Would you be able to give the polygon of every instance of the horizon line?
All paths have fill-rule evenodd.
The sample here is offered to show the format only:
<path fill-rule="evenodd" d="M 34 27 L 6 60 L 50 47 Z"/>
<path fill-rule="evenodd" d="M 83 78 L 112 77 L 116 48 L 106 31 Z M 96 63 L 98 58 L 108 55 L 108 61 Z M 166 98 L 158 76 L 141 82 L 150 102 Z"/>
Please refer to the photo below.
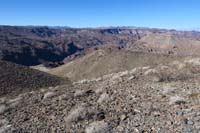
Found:
<path fill-rule="evenodd" d="M 169 30 L 184 31 L 195 31 L 200 32 L 200 28 L 175 28 L 159 27 L 153 27 L 149 26 L 151 27 L 145 26 L 93 26 L 89 27 L 85 26 L 76 26 L 60 25 L 20 25 L 4 24 L 0 24 L 0 26 L 8 26 L 15 27 L 13 26 L 20 27 L 60 27 L 76 29 L 101 29 L 116 28 L 134 29 L 135 28 L 142 29 L 146 28 L 147 29 L 158 29 L 167 30 L 171 31 Z"/>

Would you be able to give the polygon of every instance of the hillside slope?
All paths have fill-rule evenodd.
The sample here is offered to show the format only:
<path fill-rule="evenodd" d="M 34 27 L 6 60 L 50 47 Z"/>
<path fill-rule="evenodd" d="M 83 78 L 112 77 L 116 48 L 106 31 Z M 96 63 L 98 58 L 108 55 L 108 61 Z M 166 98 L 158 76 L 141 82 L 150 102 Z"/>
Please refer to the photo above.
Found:
<path fill-rule="evenodd" d="M 156 34 L 150 34 L 146 36 L 145 36 L 136 42 L 135 41 L 136 45 L 143 45 L 143 46 L 148 48 L 149 50 L 149 52 L 155 53 L 159 53 L 177 55 L 199 55 L 200 49 L 200 41 L 196 39 L 187 38 L 175 36 L 171 34 L 162 34 L 164 33 L 159 34 L 155 33 Z"/>
<path fill-rule="evenodd" d="M 68 132 L 102 133 L 133 132 L 139 133 L 146 132 L 169 132 L 173 133 L 178 132 L 197 132 L 200 130 L 199 115 L 200 91 L 199 93 L 200 79 L 200 58 L 190 58 L 192 59 L 179 60 L 171 62 L 165 65 L 161 64 L 154 66 L 146 66 L 138 67 L 128 71 L 124 71 L 107 75 L 91 80 L 85 80 L 73 83 L 73 88 L 67 85 L 63 85 L 26 93 L 12 98 L 6 97 L 0 97 L 0 132 Z"/>
<path fill-rule="evenodd" d="M 66 77 L 66 81 L 64 79 L 42 72 L 19 65 L 3 61 L 0 61 L 0 96 L 3 95 L 7 94 L 10 95 L 16 95 L 20 93 L 27 92 L 43 87 L 46 87 L 55 86 L 65 82 L 67 82 L 67 78 Z"/>
<path fill-rule="evenodd" d="M 63 77 L 68 77 L 72 80 L 78 80 L 86 78 L 88 79 L 102 76 L 106 74 L 133 69 L 134 67 L 151 65 L 155 65 L 161 63 L 167 63 L 170 61 L 177 59 L 181 59 L 181 57 L 175 56 L 160 55 L 154 54 L 149 54 L 137 52 L 132 52 L 123 50 L 111 49 L 100 49 L 89 53 L 82 57 L 65 64 L 59 67 L 49 70 L 48 72 L 55 75 Z"/>

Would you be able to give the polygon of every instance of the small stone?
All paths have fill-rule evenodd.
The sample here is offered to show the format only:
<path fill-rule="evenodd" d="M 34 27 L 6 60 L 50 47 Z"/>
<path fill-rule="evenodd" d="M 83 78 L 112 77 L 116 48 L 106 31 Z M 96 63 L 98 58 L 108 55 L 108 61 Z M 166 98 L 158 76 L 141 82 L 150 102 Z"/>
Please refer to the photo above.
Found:
<path fill-rule="evenodd" d="M 51 98 L 55 96 L 57 94 L 54 92 L 48 92 L 44 94 L 44 98 L 43 99 Z"/>
<path fill-rule="evenodd" d="M 22 98 L 21 97 L 17 97 L 17 98 L 9 100 L 8 105 L 9 103 L 9 108 L 14 108 L 20 104 L 22 100 Z"/>
<path fill-rule="evenodd" d="M 103 103 L 104 102 L 109 101 L 110 97 L 107 93 L 103 93 L 103 95 L 102 93 L 97 102 L 99 103 Z"/>
<path fill-rule="evenodd" d="M 180 105 L 181 104 L 185 104 L 186 102 L 186 101 L 183 97 L 177 96 L 174 96 L 170 97 L 169 103 L 172 104 L 176 104 Z"/>
<path fill-rule="evenodd" d="M 103 112 L 99 112 L 97 115 L 97 120 L 101 121 L 101 120 L 105 119 L 105 113 Z"/>
<path fill-rule="evenodd" d="M 144 75 L 148 76 L 146 75 L 158 74 L 159 72 L 155 69 L 149 69 L 145 71 L 144 74 Z"/>
<path fill-rule="evenodd" d="M 188 125 L 193 125 L 195 123 L 193 121 L 189 120 L 187 122 Z"/>
<path fill-rule="evenodd" d="M 95 93 L 93 90 L 87 90 L 85 93 L 88 95 Z"/>
<path fill-rule="evenodd" d="M 65 119 L 65 120 L 68 124 L 68 122 L 76 121 L 80 119 L 83 119 L 84 116 L 83 116 L 86 109 L 82 106 L 80 106 L 76 108 L 71 110 L 68 115 Z"/>
<path fill-rule="evenodd" d="M 154 112 L 153 113 L 153 114 L 155 117 L 160 116 L 160 112 L 156 111 Z"/>
<path fill-rule="evenodd" d="M 68 114 L 64 119 L 65 119 L 66 123 L 75 122 L 86 119 L 87 120 L 88 120 L 92 118 L 94 118 L 95 112 L 97 112 L 95 109 L 87 107 L 88 106 L 83 104 L 81 105 L 80 105 L 76 107 L 71 109 L 71 110 Z"/>
<path fill-rule="evenodd" d="M 156 82 L 160 82 L 161 80 L 162 79 L 158 76 L 152 76 L 150 79 L 151 81 Z"/>
<path fill-rule="evenodd" d="M 189 127 L 185 127 L 185 132 L 192 132 L 192 129 Z"/>
<path fill-rule="evenodd" d="M 131 76 L 130 78 L 129 76 L 129 80 L 132 80 L 136 78 L 135 76 Z"/>
<path fill-rule="evenodd" d="M 121 114 L 120 120 L 122 121 L 126 119 L 127 117 L 124 113 L 122 116 Z"/>
<path fill-rule="evenodd" d="M 124 127 L 119 125 L 118 127 L 117 125 L 116 131 L 119 132 L 123 132 L 124 128 Z"/>
<path fill-rule="evenodd" d="M 176 111 L 176 115 L 181 116 L 183 115 L 183 112 L 182 111 L 178 111 L 177 113 Z"/>
<path fill-rule="evenodd" d="M 186 113 L 188 113 L 192 112 L 192 108 L 190 109 L 184 109 L 182 110 Z"/>
<path fill-rule="evenodd" d="M 2 104 L 6 102 L 6 98 L 4 97 L 2 98 L 0 98 L 0 104 Z"/>
<path fill-rule="evenodd" d="M 139 133 L 139 130 L 136 128 L 134 128 L 134 131 L 137 133 Z"/>
<path fill-rule="evenodd" d="M 85 91 L 81 90 L 76 90 L 74 94 L 74 97 L 80 97 L 85 95 Z"/>
<path fill-rule="evenodd" d="M 0 133 L 6 133 L 7 132 L 10 127 L 11 129 L 11 125 L 2 125 L 4 126 L 0 127 Z"/>
<path fill-rule="evenodd" d="M 141 113 L 141 111 L 137 109 L 134 109 L 134 112 L 137 113 Z"/>
<path fill-rule="evenodd" d="M 96 95 L 97 94 L 100 94 L 104 91 L 103 87 L 101 87 L 95 90 Z"/>
<path fill-rule="evenodd" d="M 0 114 L 4 113 L 6 110 L 7 109 L 5 104 L 0 104 Z"/>
<path fill-rule="evenodd" d="M 74 94 L 75 97 L 78 97 L 87 96 L 95 92 L 92 90 L 76 90 Z"/>

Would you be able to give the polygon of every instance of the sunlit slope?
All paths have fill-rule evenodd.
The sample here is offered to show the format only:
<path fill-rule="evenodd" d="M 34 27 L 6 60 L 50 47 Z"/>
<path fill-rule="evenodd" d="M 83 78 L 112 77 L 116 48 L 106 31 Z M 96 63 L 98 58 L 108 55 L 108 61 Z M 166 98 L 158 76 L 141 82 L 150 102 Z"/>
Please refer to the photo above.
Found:
<path fill-rule="evenodd" d="M 153 52 L 169 54 L 184 55 L 199 55 L 200 53 L 200 41 L 196 39 L 187 38 L 181 37 L 176 36 L 172 34 L 168 34 L 167 33 L 163 34 L 149 34 L 146 36 L 145 36 L 136 42 L 137 45 L 143 45 L 149 49 L 152 49 L 153 51 Z"/>
<path fill-rule="evenodd" d="M 82 57 L 72 61 L 64 65 L 57 68 L 55 68 L 49 71 L 52 74 L 63 77 L 68 77 L 73 80 L 77 80 L 86 78 L 88 79 L 97 77 L 102 76 L 106 74 L 117 72 L 125 70 L 129 70 L 135 67 L 147 65 L 155 65 L 159 63 L 166 63 L 180 57 L 149 54 L 134 52 L 118 50 L 109 50 L 102 49 L 95 51 L 88 54 Z"/>

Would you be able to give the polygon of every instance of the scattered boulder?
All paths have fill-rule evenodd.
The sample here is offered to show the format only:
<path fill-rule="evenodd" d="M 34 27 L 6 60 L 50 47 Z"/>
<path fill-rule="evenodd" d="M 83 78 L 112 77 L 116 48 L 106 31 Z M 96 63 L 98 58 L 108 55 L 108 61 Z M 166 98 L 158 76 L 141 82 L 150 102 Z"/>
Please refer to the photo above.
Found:
<path fill-rule="evenodd" d="M 3 114 L 7 109 L 5 104 L 0 104 L 0 114 Z"/>
<path fill-rule="evenodd" d="M 102 94 L 101 94 L 97 102 L 100 103 L 106 102 L 109 101 L 110 97 L 109 94 L 105 93 L 104 93 Z"/>
<path fill-rule="evenodd" d="M 5 103 L 6 103 L 6 99 L 7 98 L 3 97 L 1 98 L 0 99 L 0 104 Z"/>
<path fill-rule="evenodd" d="M 136 68 L 133 69 L 129 71 L 130 74 L 134 74 L 139 70 Z"/>
<path fill-rule="evenodd" d="M 80 97 L 85 95 L 85 91 L 83 90 L 76 90 L 74 94 L 74 97 Z"/>
<path fill-rule="evenodd" d="M 154 82 L 159 82 L 163 80 L 157 75 L 154 76 L 153 76 L 148 80 L 150 80 Z"/>
<path fill-rule="evenodd" d="M 160 70 L 164 70 L 169 69 L 169 67 L 164 65 L 162 65 L 158 68 L 160 68 Z"/>
<path fill-rule="evenodd" d="M 1 119 L 0 122 L 0 133 L 4 133 L 8 131 L 8 129 L 10 129 L 11 128 L 11 124 L 10 126 L 8 120 L 5 119 Z"/>
<path fill-rule="evenodd" d="M 51 98 L 57 95 L 55 92 L 46 92 L 44 95 L 43 99 Z"/>
<path fill-rule="evenodd" d="M 120 117 L 120 120 L 123 121 L 127 118 L 127 115 L 126 114 L 122 114 Z"/>
<path fill-rule="evenodd" d="M 170 97 L 169 103 L 172 104 L 176 104 L 180 105 L 181 104 L 185 104 L 186 103 L 186 99 L 182 97 L 178 96 L 174 96 Z"/>
<path fill-rule="evenodd" d="M 130 76 L 129 79 L 130 80 L 132 80 L 136 78 L 136 76 L 132 75 L 134 76 Z"/>
<path fill-rule="evenodd" d="M 146 66 L 144 67 L 140 68 L 143 70 L 151 69 L 150 68 L 150 66 Z"/>
<path fill-rule="evenodd" d="M 110 133 L 110 128 L 108 124 L 106 122 L 102 121 L 96 121 L 90 124 L 89 125 L 85 130 L 86 133 Z"/>
<path fill-rule="evenodd" d="M 22 98 L 21 97 L 17 97 L 17 98 L 9 100 L 8 104 L 9 108 L 14 108 L 20 104 L 22 100 Z"/>
<path fill-rule="evenodd" d="M 88 90 L 76 90 L 74 93 L 74 97 L 78 97 L 87 96 L 91 94 L 96 93 L 92 90 L 90 89 Z"/>
<path fill-rule="evenodd" d="M 186 64 L 184 63 L 179 63 L 177 67 L 178 69 L 179 70 L 180 70 L 186 67 Z"/>
<path fill-rule="evenodd" d="M 72 109 L 71 110 L 65 118 L 65 121 L 68 123 L 73 122 L 77 122 L 85 119 L 89 119 L 92 118 L 93 115 L 94 117 L 96 110 L 92 109 L 94 108 L 87 107 L 87 106 L 83 104 L 84 105 L 81 105 Z"/>
<path fill-rule="evenodd" d="M 101 94 L 104 90 L 104 88 L 103 87 L 99 87 L 99 88 L 95 90 L 96 95 L 97 94 Z"/>
<path fill-rule="evenodd" d="M 200 58 L 193 58 L 195 59 L 191 59 L 185 60 L 185 63 L 195 66 L 200 66 Z"/>
<path fill-rule="evenodd" d="M 65 119 L 65 120 L 67 123 L 70 122 L 77 121 L 81 119 L 84 119 L 85 115 L 84 117 L 84 112 L 86 112 L 86 108 L 82 106 L 80 106 L 76 108 L 71 110 Z"/>
<path fill-rule="evenodd" d="M 119 76 L 121 77 L 125 76 L 129 74 L 129 71 L 122 71 L 124 72 L 119 72 Z"/>
<path fill-rule="evenodd" d="M 169 84 L 167 84 L 163 86 L 163 92 L 161 92 L 165 95 L 169 94 L 173 92 L 174 92 L 175 88 Z"/>
<path fill-rule="evenodd" d="M 102 112 L 98 112 L 96 115 L 96 120 L 100 121 L 104 119 L 105 119 L 105 113 L 101 111 Z"/>
<path fill-rule="evenodd" d="M 145 71 L 144 74 L 144 75 L 148 76 L 149 75 L 159 74 L 159 72 L 155 69 L 149 69 Z"/>
<path fill-rule="evenodd" d="M 145 71 L 144 74 L 144 75 L 148 77 L 148 80 L 155 82 L 159 82 L 161 79 L 159 75 L 159 71 L 158 71 L 155 69 L 149 69 Z"/>

